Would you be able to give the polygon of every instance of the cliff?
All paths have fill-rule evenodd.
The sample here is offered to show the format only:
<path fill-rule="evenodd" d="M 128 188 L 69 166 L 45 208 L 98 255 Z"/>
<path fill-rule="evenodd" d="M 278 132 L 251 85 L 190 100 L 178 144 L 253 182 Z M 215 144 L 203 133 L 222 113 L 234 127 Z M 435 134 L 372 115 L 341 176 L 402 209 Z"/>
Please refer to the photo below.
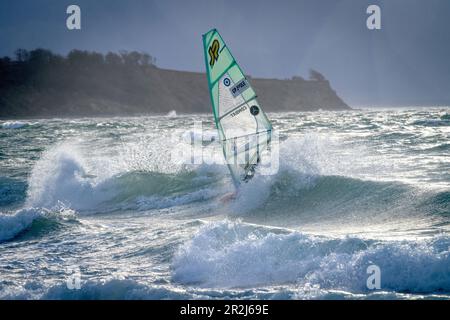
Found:
<path fill-rule="evenodd" d="M 204 113 L 211 112 L 210 102 L 205 74 L 201 73 L 168 70 L 155 67 L 152 57 L 134 52 L 104 55 L 81 51 L 73 51 L 66 57 L 56 55 L 46 50 L 38 49 L 18 56 L 16 60 L 5 58 L 0 59 L 0 118 L 30 117 L 99 116 L 166 113 L 174 109 L 179 113 Z M 299 77 L 288 80 L 248 78 L 259 96 L 259 101 L 267 112 L 286 111 L 340 110 L 350 109 L 339 97 L 324 77 L 313 70 L 309 81 Z"/>

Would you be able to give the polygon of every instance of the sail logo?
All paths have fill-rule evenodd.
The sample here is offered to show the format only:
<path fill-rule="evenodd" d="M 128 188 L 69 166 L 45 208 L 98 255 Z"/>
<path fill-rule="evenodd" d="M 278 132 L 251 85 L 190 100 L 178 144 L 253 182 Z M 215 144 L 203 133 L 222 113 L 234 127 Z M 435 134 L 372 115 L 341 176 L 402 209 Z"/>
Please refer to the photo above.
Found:
<path fill-rule="evenodd" d="M 209 63 L 211 67 L 212 68 L 217 60 L 218 60 L 219 54 L 220 45 L 218 40 L 216 39 L 215 39 L 209 48 L 208 52 L 210 57 L 210 61 Z"/>
<path fill-rule="evenodd" d="M 241 94 L 250 87 L 246 79 L 243 79 L 237 83 L 232 87 L 230 89 L 231 92 L 234 98 L 235 98 Z"/>
<path fill-rule="evenodd" d="M 258 106 L 254 105 L 250 108 L 250 112 L 253 116 L 257 116 L 259 114 L 259 110 Z"/>
<path fill-rule="evenodd" d="M 231 117 L 234 117 L 241 113 L 247 109 L 247 106 L 244 105 L 244 106 L 235 111 L 230 114 Z"/>

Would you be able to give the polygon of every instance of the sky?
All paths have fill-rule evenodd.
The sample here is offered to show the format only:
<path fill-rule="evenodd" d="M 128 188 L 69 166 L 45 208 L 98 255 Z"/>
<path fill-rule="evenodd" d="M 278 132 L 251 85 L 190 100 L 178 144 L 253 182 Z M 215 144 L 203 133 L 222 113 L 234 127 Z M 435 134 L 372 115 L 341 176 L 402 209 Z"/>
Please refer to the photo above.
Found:
<path fill-rule="evenodd" d="M 352 107 L 383 106 L 417 106 L 450 105 L 450 1 L 446 0 L 271 0 L 57 0 L 0 0 L 0 56 L 12 56 L 17 48 L 45 48 L 64 55 L 74 48 L 102 52 L 128 50 L 147 52 L 156 58 L 157 65 L 162 68 L 204 72 L 204 61 L 201 35 L 213 27 L 218 29 L 243 70 L 252 77 L 276 78 L 307 77 L 310 68 L 323 72 L 340 97 Z M 81 30 L 68 30 L 66 26 L 66 9 L 71 3 L 81 7 Z M 366 26 L 367 6 L 375 4 L 381 7 L 381 30 L 369 30 Z"/>

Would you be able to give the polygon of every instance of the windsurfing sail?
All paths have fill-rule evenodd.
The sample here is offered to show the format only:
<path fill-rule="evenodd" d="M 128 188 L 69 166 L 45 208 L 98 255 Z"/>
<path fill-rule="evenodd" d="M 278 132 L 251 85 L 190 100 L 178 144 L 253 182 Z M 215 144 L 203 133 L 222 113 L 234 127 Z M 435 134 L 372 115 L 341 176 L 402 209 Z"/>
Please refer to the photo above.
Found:
<path fill-rule="evenodd" d="M 251 179 L 255 172 L 256 166 L 261 162 L 261 155 L 264 151 L 269 149 L 272 135 L 272 125 L 258 103 L 256 94 L 222 38 L 215 28 L 203 35 L 203 42 L 207 77 L 215 122 L 223 149 L 224 156 L 236 186 Z"/>

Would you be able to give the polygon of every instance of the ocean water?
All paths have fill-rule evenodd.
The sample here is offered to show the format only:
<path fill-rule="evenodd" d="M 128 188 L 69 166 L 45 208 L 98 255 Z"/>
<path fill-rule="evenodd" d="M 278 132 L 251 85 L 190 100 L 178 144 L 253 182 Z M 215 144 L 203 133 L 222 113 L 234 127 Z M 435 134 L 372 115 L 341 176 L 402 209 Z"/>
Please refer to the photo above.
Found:
<path fill-rule="evenodd" d="M 343 112 L 290 113 L 269 114 L 280 137 L 278 173 L 271 175 L 258 174 L 243 187 L 236 199 L 224 204 L 218 199 L 234 189 L 226 166 L 207 157 L 195 164 L 184 164 L 176 155 L 193 149 L 210 158 L 222 158 L 211 115 L 186 116 L 173 114 L 166 116 L 0 121 L 0 299 L 374 299 L 450 299 L 450 107 L 429 109 L 375 110 Z M 368 266 L 377 265 L 380 271 L 380 290 L 367 288 Z M 205 133 L 199 132 L 199 120 Z"/>

